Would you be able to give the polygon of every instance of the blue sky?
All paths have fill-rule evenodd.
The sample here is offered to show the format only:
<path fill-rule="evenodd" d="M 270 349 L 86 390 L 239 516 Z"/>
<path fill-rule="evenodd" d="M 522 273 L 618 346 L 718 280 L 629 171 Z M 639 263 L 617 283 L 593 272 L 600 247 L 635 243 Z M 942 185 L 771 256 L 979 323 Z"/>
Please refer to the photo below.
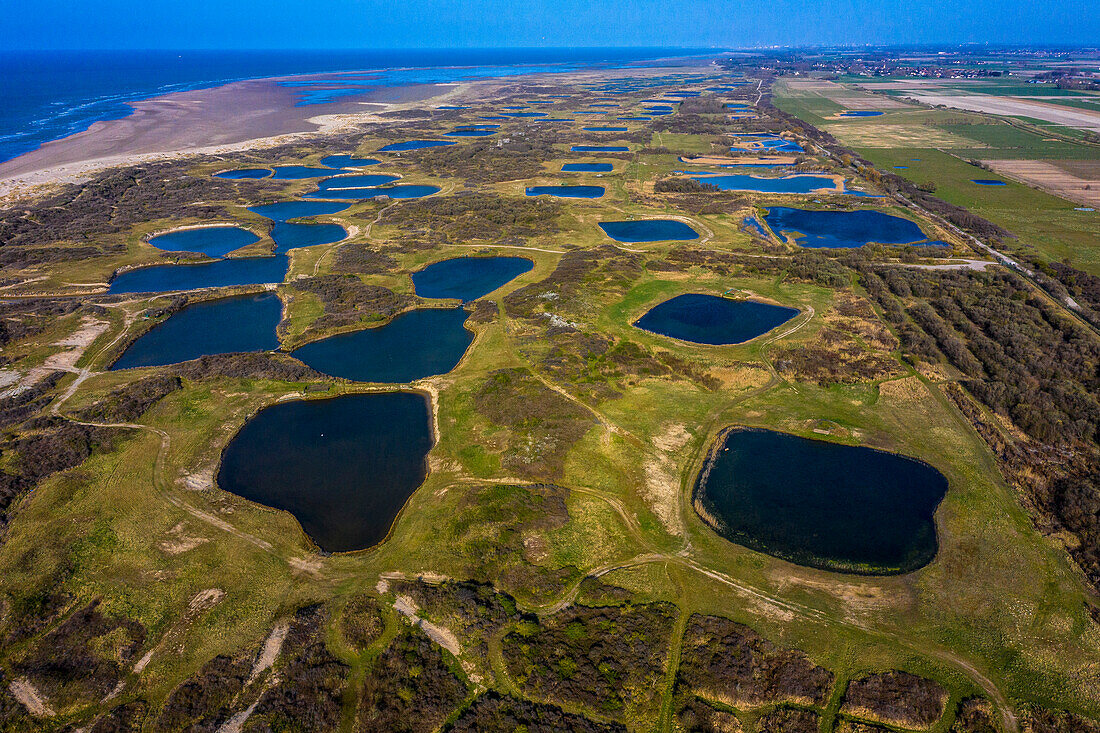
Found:
<path fill-rule="evenodd" d="M 0 48 L 467 48 L 514 46 L 631 46 L 732 47 L 858 43 L 1097 43 L 1100 39 L 1100 14 L 1095 0 L 722 0 L 340 0 L 35 0 L 8 1 L 0 18 Z"/>

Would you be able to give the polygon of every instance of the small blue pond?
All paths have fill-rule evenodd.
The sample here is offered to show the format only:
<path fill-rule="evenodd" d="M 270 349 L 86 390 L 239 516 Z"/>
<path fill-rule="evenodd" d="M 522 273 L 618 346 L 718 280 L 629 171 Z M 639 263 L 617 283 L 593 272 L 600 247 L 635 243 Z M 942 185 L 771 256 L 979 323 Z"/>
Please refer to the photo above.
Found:
<path fill-rule="evenodd" d="M 396 185 L 391 186 L 345 189 L 334 189 L 321 190 L 305 194 L 304 198 L 315 198 L 349 200 L 362 200 L 381 197 L 388 197 L 394 199 L 408 199 L 424 197 L 439 192 L 441 188 L 430 185 Z"/>
<path fill-rule="evenodd" d="M 533 262 L 527 258 L 517 257 L 460 257 L 437 262 L 412 274 L 412 280 L 416 294 L 425 298 L 456 298 L 466 302 L 475 300 L 497 289 L 513 279 L 533 268 Z"/>
<path fill-rule="evenodd" d="M 299 522 L 304 532 L 325 552 L 359 551 L 383 541 L 410 496 L 422 485 L 429 472 L 426 457 L 433 444 L 432 417 L 426 397 L 404 391 L 373 394 L 354 394 L 328 399 L 293 401 L 265 408 L 245 424 L 225 449 L 217 478 L 218 487 L 250 500 L 291 513 Z"/>
<path fill-rule="evenodd" d="M 600 222 L 599 226 L 609 237 L 619 242 L 634 243 L 662 241 L 685 241 L 697 239 L 699 235 L 694 229 L 681 221 L 654 219 L 646 220 Z"/>
<path fill-rule="evenodd" d="M 249 207 L 249 211 L 274 221 L 287 221 L 298 218 L 334 214 L 346 209 L 351 205 L 337 202 L 311 201 L 283 201 L 274 203 Z"/>
<path fill-rule="evenodd" d="M 454 145 L 456 141 L 436 140 L 410 140 L 407 141 L 389 144 L 379 149 L 378 152 L 400 152 L 435 147 Z"/>
<path fill-rule="evenodd" d="M 562 166 L 562 172 L 609 172 L 613 170 L 613 164 L 609 163 L 567 163 Z"/>
<path fill-rule="evenodd" d="M 148 331 L 131 344 L 109 369 L 116 370 L 138 367 L 167 365 L 216 354 L 275 350 L 280 345 L 275 331 L 282 317 L 282 304 L 275 292 L 227 298 L 189 305 Z"/>
<path fill-rule="evenodd" d="M 281 283 L 285 278 L 290 260 L 285 256 L 226 259 L 197 264 L 180 264 L 148 266 L 125 272 L 112 279 L 107 293 L 134 293 L 178 291 L 202 288 Z"/>
<path fill-rule="evenodd" d="M 242 169 L 225 171 L 214 174 L 216 177 L 233 180 L 252 179 L 263 179 L 272 175 L 272 170 L 264 168 L 252 168 L 250 169 Z"/>
<path fill-rule="evenodd" d="M 509 113 L 504 113 L 503 116 L 513 118 L 531 118 L 546 117 L 548 113 L 542 112 L 513 112 Z"/>
<path fill-rule="evenodd" d="M 200 253 L 215 258 L 220 258 L 231 252 L 259 241 L 259 237 L 247 230 L 233 226 L 216 226 L 179 230 L 150 238 L 148 243 L 163 251 Z"/>
<path fill-rule="evenodd" d="M 457 129 L 443 134 L 446 136 L 455 137 L 485 137 L 490 136 L 496 133 L 496 130 L 468 129 Z"/>
<path fill-rule="evenodd" d="M 361 158 L 348 155 L 337 154 L 325 157 L 321 159 L 320 164 L 334 168 L 351 168 L 366 167 L 379 164 L 379 160 L 371 158 Z"/>
<path fill-rule="evenodd" d="M 625 121 L 650 121 L 652 117 L 640 116 L 623 116 L 616 118 Z"/>
<path fill-rule="evenodd" d="M 590 199 L 603 197 L 605 190 L 602 186 L 570 185 L 547 185 L 526 187 L 526 195 L 530 197 L 546 195 L 546 196 L 568 198 L 585 198 Z"/>
<path fill-rule="evenodd" d="M 844 117 L 869 117 L 880 116 L 884 114 L 882 111 L 860 110 L 847 110 L 842 112 L 841 112 L 839 116 Z"/>
<path fill-rule="evenodd" d="M 1007 185 L 1006 182 L 994 179 L 972 179 L 972 182 L 979 185 L 988 186 L 1003 186 Z"/>
<path fill-rule="evenodd" d="M 273 168 L 273 178 L 283 180 L 293 180 L 315 178 L 323 176 L 330 176 L 340 171 L 329 168 L 303 166 L 281 166 Z"/>
<path fill-rule="evenodd" d="M 781 207 L 768 208 L 764 218 L 773 231 L 791 235 L 801 235 L 793 241 L 800 246 L 810 248 L 856 248 L 872 242 L 888 244 L 911 244 L 928 240 L 919 226 L 911 220 L 872 210 L 842 211 L 820 211 Z"/>
<path fill-rule="evenodd" d="M 749 175 L 728 175 L 706 176 L 692 175 L 693 179 L 716 186 L 722 190 L 776 193 L 808 193 L 822 189 L 836 190 L 834 179 L 820 176 L 805 175 L 789 176 L 781 178 L 768 178 Z"/>
<path fill-rule="evenodd" d="M 654 307 L 633 324 L 640 329 L 694 343 L 710 345 L 727 345 L 743 343 L 757 337 L 790 320 L 799 313 L 798 309 L 750 301 L 737 301 L 707 294 L 685 294 L 673 298 Z"/>
<path fill-rule="evenodd" d="M 629 152 L 629 147 L 625 146 L 602 146 L 580 145 L 574 145 L 571 149 L 572 152 Z"/>
<path fill-rule="evenodd" d="M 487 120 L 505 120 L 509 119 L 500 115 L 490 115 L 488 116 L 479 116 L 478 119 Z"/>
<path fill-rule="evenodd" d="M 277 222 L 270 233 L 276 245 L 275 254 L 285 254 L 292 249 L 334 243 L 347 238 L 347 232 L 342 226 L 335 224 L 312 224 Z"/>
<path fill-rule="evenodd" d="M 473 334 L 463 326 L 468 315 L 463 308 L 443 309 L 425 308 L 404 313 L 382 326 L 338 335 L 308 344 L 293 351 L 292 355 L 322 373 L 355 381 L 403 383 L 451 371 L 462 357 L 472 341 Z"/>
<path fill-rule="evenodd" d="M 375 187 L 399 180 L 399 176 L 383 174 L 355 174 L 323 179 L 317 184 L 320 190 L 363 188 Z"/>

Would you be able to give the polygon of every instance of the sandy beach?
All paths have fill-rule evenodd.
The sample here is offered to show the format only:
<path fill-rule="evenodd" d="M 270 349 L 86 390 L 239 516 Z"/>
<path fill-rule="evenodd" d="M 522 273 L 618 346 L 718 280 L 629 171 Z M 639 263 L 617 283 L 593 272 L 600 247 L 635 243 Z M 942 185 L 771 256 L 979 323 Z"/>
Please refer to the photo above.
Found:
<path fill-rule="evenodd" d="M 135 113 L 122 119 L 97 122 L 84 131 L 51 142 L 0 165 L 0 197 L 19 194 L 46 184 L 78 181 L 94 171 L 118 165 L 139 163 L 185 155 L 226 152 L 282 142 L 286 136 L 335 130 L 352 120 L 429 100 L 449 98 L 465 90 L 464 84 L 434 84 L 365 88 L 362 94 L 334 103 L 296 106 L 298 91 L 279 84 L 279 78 L 236 82 L 214 88 L 175 93 L 131 103 Z"/>

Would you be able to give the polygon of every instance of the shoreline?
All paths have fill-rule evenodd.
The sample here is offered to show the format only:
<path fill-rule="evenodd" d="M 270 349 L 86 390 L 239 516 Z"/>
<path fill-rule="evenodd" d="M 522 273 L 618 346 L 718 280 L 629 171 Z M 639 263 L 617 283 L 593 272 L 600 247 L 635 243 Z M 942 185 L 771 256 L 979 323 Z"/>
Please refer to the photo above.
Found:
<path fill-rule="evenodd" d="M 335 133 L 349 128 L 352 124 L 379 120 L 378 113 L 412 106 L 430 100 L 447 99 L 469 91 L 471 84 L 423 84 L 365 90 L 356 100 L 320 105 L 295 106 L 296 91 L 278 85 L 278 78 L 235 82 L 214 88 L 178 92 L 133 103 L 134 113 L 122 119 L 96 122 L 86 130 L 42 145 L 37 149 L 0 164 L 0 199 L 16 199 L 31 195 L 47 185 L 81 182 L 94 172 L 118 166 L 169 160 L 196 155 L 229 153 L 281 144 L 302 136 Z"/>

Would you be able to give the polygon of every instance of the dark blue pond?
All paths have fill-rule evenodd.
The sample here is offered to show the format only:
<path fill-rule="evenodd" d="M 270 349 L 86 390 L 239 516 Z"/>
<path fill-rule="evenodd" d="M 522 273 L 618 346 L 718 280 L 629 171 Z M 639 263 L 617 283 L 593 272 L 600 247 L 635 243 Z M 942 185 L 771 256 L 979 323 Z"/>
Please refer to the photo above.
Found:
<path fill-rule="evenodd" d="M 342 240 L 347 237 L 347 232 L 342 226 L 335 224 L 312 224 L 277 222 L 272 229 L 271 236 L 276 245 L 275 254 L 284 254 L 293 248 L 306 247 L 334 243 Z"/>
<path fill-rule="evenodd" d="M 807 193 L 823 189 L 835 190 L 835 182 L 830 178 L 818 176 L 801 175 L 778 178 L 768 178 L 749 175 L 723 175 L 709 176 L 691 175 L 695 180 L 716 186 L 722 190 L 779 193 Z"/>
<path fill-rule="evenodd" d="M 496 133 L 496 130 L 468 129 L 458 129 L 445 133 L 445 136 L 458 137 L 483 137 L 490 136 Z"/>
<path fill-rule="evenodd" d="M 885 114 L 881 111 L 857 110 L 847 110 L 842 112 L 841 112 L 839 116 L 844 117 L 870 117 L 879 116 Z"/>
<path fill-rule="evenodd" d="M 562 172 L 611 172 L 614 166 L 610 163 L 567 163 L 562 166 Z"/>
<path fill-rule="evenodd" d="M 755 150 L 763 150 L 771 152 L 804 152 L 804 148 L 798 142 L 775 137 L 753 141 L 751 142 L 754 144 L 730 147 L 732 151 L 742 151 L 746 149 Z"/>
<path fill-rule="evenodd" d="M 204 254 L 210 257 L 219 258 L 231 252 L 259 241 L 259 237 L 247 230 L 232 226 L 218 226 L 179 230 L 150 238 L 148 243 L 164 251 L 179 252 L 192 252 Z"/>
<path fill-rule="evenodd" d="M 251 169 L 242 169 L 225 171 L 214 174 L 216 177 L 233 180 L 252 179 L 263 179 L 272 175 L 272 170 L 264 168 L 253 168 Z"/>
<path fill-rule="evenodd" d="M 651 120 L 651 117 L 641 116 L 622 116 L 617 118 L 618 119 L 626 121 L 647 121 Z"/>
<path fill-rule="evenodd" d="M 972 179 L 973 183 L 986 186 L 1003 186 L 1008 185 L 1003 181 L 992 179 Z"/>
<path fill-rule="evenodd" d="M 273 179 L 292 180 L 314 178 L 333 175 L 340 171 L 329 168 L 302 166 L 282 166 L 273 168 Z"/>
<path fill-rule="evenodd" d="M 605 126 L 595 126 L 593 127 L 589 127 L 581 128 L 585 131 L 594 132 L 625 132 L 629 129 L 627 127 Z"/>
<path fill-rule="evenodd" d="M 249 211 L 274 221 L 287 221 L 298 218 L 334 214 L 346 209 L 351 205 L 337 202 L 313 201 L 283 201 L 274 203 L 249 207 Z"/>
<path fill-rule="evenodd" d="M 629 152 L 629 148 L 626 146 L 603 146 L 581 145 L 574 145 L 571 149 L 572 152 Z"/>
<path fill-rule="evenodd" d="M 379 160 L 371 158 L 361 158 L 348 155 L 344 155 L 339 154 L 325 157 L 320 160 L 321 164 L 333 168 L 351 168 L 366 167 L 379 164 Z"/>
<path fill-rule="evenodd" d="M 290 512 L 317 546 L 330 553 L 364 549 L 384 540 L 402 507 L 427 477 L 427 455 L 433 444 L 430 408 L 425 396 L 406 392 L 376 394 L 354 394 L 334 398 L 283 403 L 262 410 L 243 426 L 224 451 L 217 479 L 220 488 L 261 504 Z"/>
<path fill-rule="evenodd" d="M 599 223 L 600 228 L 611 238 L 619 242 L 634 243 L 662 241 L 683 241 L 697 239 L 699 234 L 688 225 L 676 220 L 664 220 L 657 219 L 651 220 L 604 222 Z"/>
<path fill-rule="evenodd" d="M 305 194 L 304 198 L 316 198 L 350 200 L 361 200 L 382 197 L 388 197 L 394 199 L 408 199 L 424 197 L 439 192 L 441 188 L 431 185 L 398 185 L 381 187 L 327 190 L 321 190 Z"/>
<path fill-rule="evenodd" d="M 742 229 L 753 229 L 761 236 L 767 238 L 769 235 L 760 222 L 755 217 L 749 216 L 742 219 Z"/>
<path fill-rule="evenodd" d="M 569 185 L 547 185 L 526 187 L 526 195 L 530 197 L 545 195 L 554 197 L 573 198 L 598 198 L 604 195 L 605 189 L 599 186 Z"/>
<path fill-rule="evenodd" d="M 280 345 L 275 331 L 282 316 L 282 304 L 275 292 L 228 298 L 189 305 L 148 331 L 131 344 L 109 369 L 114 370 L 179 363 L 207 355 L 242 352 L 275 350 Z"/>
<path fill-rule="evenodd" d="M 871 210 L 843 211 L 819 211 L 780 207 L 766 209 L 764 218 L 773 232 L 800 235 L 794 242 L 800 246 L 810 248 L 856 248 L 872 242 L 888 244 L 910 244 L 923 241 L 927 238 L 916 223 L 907 219 Z"/>
<path fill-rule="evenodd" d="M 743 343 L 759 336 L 788 321 L 799 313 L 798 309 L 750 301 L 737 301 L 707 294 L 684 294 L 659 304 L 638 319 L 633 325 L 647 331 L 695 343 L 711 345 L 727 345 Z"/>
<path fill-rule="evenodd" d="M 695 500 L 716 522 L 715 530 L 730 541 L 805 566 L 873 574 L 907 573 L 932 561 L 937 549 L 934 513 L 949 487 L 945 477 L 929 465 L 903 456 L 862 447 L 847 446 L 764 430 L 735 430 L 728 433 L 711 456 L 695 487 Z"/>
<path fill-rule="evenodd" d="M 287 256 L 273 256 L 226 259 L 197 264 L 175 264 L 150 266 L 124 272 L 111 280 L 108 293 L 166 292 L 202 288 L 281 283 L 285 278 L 289 263 Z"/>
<path fill-rule="evenodd" d="M 461 257 L 436 262 L 411 275 L 416 294 L 425 298 L 456 298 L 466 302 L 479 298 L 497 289 L 513 279 L 533 268 L 533 261 L 519 257 Z"/>
<path fill-rule="evenodd" d="M 412 140 L 408 141 L 393 143 L 380 148 L 378 152 L 397 152 L 436 147 L 452 145 L 457 144 L 453 141 L 439 140 Z"/>
<path fill-rule="evenodd" d="M 451 371 L 461 358 L 472 341 L 473 335 L 463 326 L 468 314 L 462 308 L 446 309 L 425 308 L 402 313 L 384 326 L 342 334 L 308 344 L 293 351 L 292 355 L 322 373 L 355 381 L 402 383 Z"/>
<path fill-rule="evenodd" d="M 547 113 L 543 112 L 512 112 L 503 114 L 502 116 L 513 118 L 534 118 L 547 116 Z"/>
<path fill-rule="evenodd" d="M 383 174 L 353 174 L 323 179 L 318 184 L 319 190 L 344 189 L 375 187 L 399 180 L 399 176 Z"/>
<path fill-rule="evenodd" d="M 478 119 L 487 120 L 505 120 L 509 119 L 500 115 L 490 115 L 488 116 L 478 116 Z"/>

